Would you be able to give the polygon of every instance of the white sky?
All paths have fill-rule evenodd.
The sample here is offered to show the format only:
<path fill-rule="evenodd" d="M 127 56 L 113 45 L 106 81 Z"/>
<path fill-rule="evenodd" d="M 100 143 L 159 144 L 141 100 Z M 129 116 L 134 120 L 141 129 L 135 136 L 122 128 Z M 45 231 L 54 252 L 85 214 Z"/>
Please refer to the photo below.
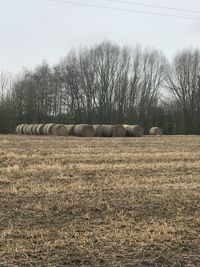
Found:
<path fill-rule="evenodd" d="M 154 47 L 163 51 L 168 58 L 172 57 L 176 51 L 186 47 L 200 47 L 200 0 L 140 0 L 128 0 L 134 2 L 197 10 L 199 14 L 186 13 L 133 6 L 125 4 L 117 4 L 103 0 L 70 0 L 74 2 L 78 1 L 84 3 L 88 3 L 111 6 L 143 11 L 147 11 L 199 18 L 199 21 L 185 20 L 159 16 L 144 15 L 140 14 L 86 7 L 69 5 L 61 3 L 52 2 L 48 0 L 0 0 L 0 69 L 15 73 L 21 71 L 23 67 L 32 68 L 41 63 L 44 59 L 51 64 L 57 63 L 73 47 L 78 48 L 85 45 L 90 46 L 105 40 L 109 40 L 121 45 L 130 45 L 134 46 L 139 43 L 142 47 Z"/>

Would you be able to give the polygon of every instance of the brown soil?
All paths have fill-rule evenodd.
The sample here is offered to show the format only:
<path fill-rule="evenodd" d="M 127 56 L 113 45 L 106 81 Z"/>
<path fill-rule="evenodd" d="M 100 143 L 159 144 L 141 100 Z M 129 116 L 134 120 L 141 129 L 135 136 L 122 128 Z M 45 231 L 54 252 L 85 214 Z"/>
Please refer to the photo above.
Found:
<path fill-rule="evenodd" d="M 1 134 L 0 139 L 0 266 L 106 266 L 130 266 L 200 266 L 200 136 L 170 136 L 134 138 L 83 138 L 61 137 L 5 136 Z"/>

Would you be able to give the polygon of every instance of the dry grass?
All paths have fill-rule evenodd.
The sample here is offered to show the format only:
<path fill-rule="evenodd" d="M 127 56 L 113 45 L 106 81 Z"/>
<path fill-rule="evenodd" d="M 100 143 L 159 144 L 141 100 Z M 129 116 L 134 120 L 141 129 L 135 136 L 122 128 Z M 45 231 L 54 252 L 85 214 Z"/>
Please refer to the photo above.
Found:
<path fill-rule="evenodd" d="M 100 139 L 60 137 L 0 136 L 0 251 L 0 266 L 133 266 L 200 266 L 200 137 L 195 136 L 130 138 Z"/>

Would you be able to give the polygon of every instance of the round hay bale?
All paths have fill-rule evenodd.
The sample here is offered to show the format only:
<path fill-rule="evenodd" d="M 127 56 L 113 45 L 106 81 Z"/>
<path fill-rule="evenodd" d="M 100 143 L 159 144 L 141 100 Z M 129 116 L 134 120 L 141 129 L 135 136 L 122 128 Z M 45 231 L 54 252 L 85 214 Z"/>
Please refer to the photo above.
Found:
<path fill-rule="evenodd" d="M 23 134 L 27 134 L 27 129 L 29 126 L 29 124 L 25 124 L 23 128 L 22 129 Z"/>
<path fill-rule="evenodd" d="M 35 131 L 34 128 L 36 125 L 37 124 L 32 124 L 32 126 L 30 128 L 30 135 L 34 135 L 35 134 L 34 131 Z"/>
<path fill-rule="evenodd" d="M 21 124 L 17 126 L 16 129 L 16 134 L 20 134 L 21 133 L 21 129 L 20 131 L 22 125 L 24 124 Z"/>
<path fill-rule="evenodd" d="M 27 124 L 21 124 L 18 130 L 19 132 L 19 134 L 24 134 L 24 131 L 23 130 L 26 125 Z"/>
<path fill-rule="evenodd" d="M 35 128 L 36 135 L 43 135 L 43 130 L 44 124 L 37 124 Z"/>
<path fill-rule="evenodd" d="M 19 134 L 19 127 L 22 125 L 18 125 L 16 128 L 15 132 L 18 134 Z"/>
<path fill-rule="evenodd" d="M 126 137 L 142 137 L 144 133 L 144 128 L 140 125 L 123 125 L 126 131 Z"/>
<path fill-rule="evenodd" d="M 163 131 L 162 128 L 158 127 L 152 127 L 150 130 L 150 135 L 163 135 Z"/>
<path fill-rule="evenodd" d="M 102 131 L 102 137 L 113 137 L 114 127 L 114 125 L 102 125 L 102 129 L 103 133 Z"/>
<path fill-rule="evenodd" d="M 26 133 L 27 135 L 31 135 L 31 131 L 33 126 L 35 125 L 33 124 L 29 124 L 26 129 Z"/>
<path fill-rule="evenodd" d="M 30 131 L 30 124 L 28 124 L 25 129 L 25 134 L 28 135 Z"/>
<path fill-rule="evenodd" d="M 95 137 L 102 137 L 103 135 L 103 129 L 102 125 L 93 125 L 94 133 L 95 133 Z"/>
<path fill-rule="evenodd" d="M 54 125 L 55 124 L 45 124 L 43 128 L 43 134 L 46 135 L 52 135 L 52 129 Z"/>
<path fill-rule="evenodd" d="M 125 137 L 126 133 L 126 131 L 124 127 L 123 126 L 123 125 L 118 124 L 120 125 L 114 125 L 113 128 L 113 137 Z"/>
<path fill-rule="evenodd" d="M 86 124 L 81 124 L 79 125 L 75 125 L 74 130 L 74 132 L 75 136 L 84 137 L 94 137 L 95 133 L 93 127 L 93 126 Z"/>
<path fill-rule="evenodd" d="M 67 130 L 67 135 L 69 135 L 73 136 L 74 134 L 74 129 L 75 125 L 73 124 L 69 124 L 71 125 L 65 125 L 65 127 Z"/>
<path fill-rule="evenodd" d="M 66 127 L 62 124 L 55 124 L 54 126 L 53 124 L 52 130 L 52 134 L 56 136 L 65 136 L 67 135 L 67 131 Z"/>
<path fill-rule="evenodd" d="M 32 128 L 31 129 L 31 133 L 32 135 L 36 135 L 36 129 L 38 124 L 34 124 Z"/>

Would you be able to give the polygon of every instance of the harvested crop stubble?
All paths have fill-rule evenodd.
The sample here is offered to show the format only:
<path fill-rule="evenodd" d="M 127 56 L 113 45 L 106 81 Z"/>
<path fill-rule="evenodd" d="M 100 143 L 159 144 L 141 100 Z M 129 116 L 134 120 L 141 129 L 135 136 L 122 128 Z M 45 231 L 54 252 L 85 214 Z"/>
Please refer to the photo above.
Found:
<path fill-rule="evenodd" d="M 140 125 L 123 125 L 126 131 L 126 136 L 129 137 L 142 137 L 144 133 L 144 128 Z"/>
<path fill-rule="evenodd" d="M 81 125 L 76 125 L 74 128 L 74 132 L 75 136 L 84 137 L 94 137 L 95 133 L 93 127 L 93 126 L 86 124 L 79 124 Z"/>
<path fill-rule="evenodd" d="M 0 219 L 1 225 L 0 266 L 62 266 L 71 267 L 75 266 L 94 267 L 161 267 L 200 266 L 200 219 L 199 215 L 200 199 L 200 136 L 164 136 L 160 139 L 156 136 L 136 138 L 68 138 L 48 136 L 30 136 L 0 135 Z"/>
<path fill-rule="evenodd" d="M 44 124 L 37 124 L 36 127 L 36 135 L 43 135 L 43 127 L 46 125 Z"/>
<path fill-rule="evenodd" d="M 75 125 L 73 124 L 69 124 L 71 125 L 65 125 L 65 127 L 67 130 L 67 134 L 65 135 L 69 135 L 73 136 L 74 134 L 74 129 Z"/>
<path fill-rule="evenodd" d="M 67 131 L 66 127 L 62 124 L 55 124 L 54 126 L 53 124 L 52 130 L 52 134 L 56 136 L 65 136 L 67 135 Z"/>
<path fill-rule="evenodd" d="M 54 125 L 55 124 L 45 124 L 43 128 L 43 134 L 46 135 L 52 135 L 53 133 L 52 134 L 52 129 Z"/>
<path fill-rule="evenodd" d="M 161 128 L 157 127 L 154 127 L 150 129 L 150 135 L 163 135 L 163 130 Z"/>

